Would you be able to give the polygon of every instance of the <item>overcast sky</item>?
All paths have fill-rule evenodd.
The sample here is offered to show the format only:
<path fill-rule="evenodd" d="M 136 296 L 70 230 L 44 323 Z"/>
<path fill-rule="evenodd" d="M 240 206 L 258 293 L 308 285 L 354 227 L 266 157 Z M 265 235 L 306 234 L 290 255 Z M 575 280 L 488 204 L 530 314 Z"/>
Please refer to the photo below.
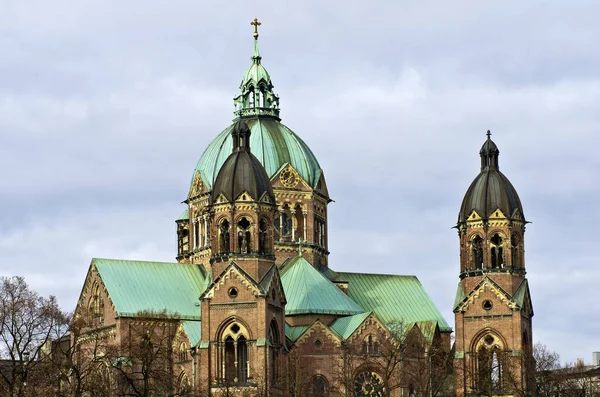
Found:
<path fill-rule="evenodd" d="M 232 121 L 234 96 L 252 54 L 252 18 L 261 19 L 260 50 L 281 101 L 281 120 L 304 139 L 320 161 L 334 202 L 329 206 L 330 266 L 336 270 L 417 275 L 452 326 L 452 305 L 459 274 L 459 242 L 454 227 L 464 192 L 479 171 L 479 150 L 489 128 L 500 150 L 500 167 L 519 192 L 529 224 L 526 235 L 526 261 L 534 308 L 534 339 L 559 352 L 563 360 L 591 359 L 591 351 L 600 351 L 600 246 L 596 235 L 600 216 L 600 134 L 600 23 L 600 4 L 595 1 L 286 1 L 108 0 L 0 0 L 0 216 L 0 276 L 24 275 L 31 286 L 45 295 L 55 294 L 65 309 L 73 310 L 92 257 L 173 261 L 176 254 L 175 218 L 182 212 L 194 166 L 207 144 Z"/>

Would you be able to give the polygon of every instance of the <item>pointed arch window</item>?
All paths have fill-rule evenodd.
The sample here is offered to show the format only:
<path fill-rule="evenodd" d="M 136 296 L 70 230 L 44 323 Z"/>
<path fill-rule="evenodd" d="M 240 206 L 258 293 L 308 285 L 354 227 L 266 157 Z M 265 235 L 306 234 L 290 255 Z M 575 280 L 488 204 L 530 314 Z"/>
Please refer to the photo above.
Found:
<path fill-rule="evenodd" d="M 312 385 L 311 396 L 314 397 L 326 397 L 327 395 L 328 384 L 327 380 L 324 376 L 320 375 L 317 375 L 312 378 Z"/>
<path fill-rule="evenodd" d="M 247 329 L 237 322 L 233 320 L 225 327 L 221 333 L 217 356 L 218 362 L 218 368 L 220 368 L 220 379 L 223 384 L 229 385 L 246 383 L 250 378 L 249 354 L 248 343 L 249 337 Z"/>
<path fill-rule="evenodd" d="M 378 355 L 380 352 L 378 339 L 373 335 L 371 334 L 367 336 L 363 339 L 362 346 L 362 354 L 367 355 Z"/>
<path fill-rule="evenodd" d="M 266 255 L 270 253 L 268 249 L 268 229 L 267 222 L 265 219 L 261 219 L 259 223 L 259 254 L 264 255 Z"/>
<path fill-rule="evenodd" d="M 229 221 L 225 219 L 219 225 L 219 254 L 226 254 L 230 252 L 230 225 Z"/>
<path fill-rule="evenodd" d="M 104 321 L 104 304 L 101 292 L 100 286 L 95 282 L 91 289 L 92 293 L 89 303 L 89 308 L 88 308 L 90 320 L 99 322 L 102 325 Z"/>
<path fill-rule="evenodd" d="M 503 377 L 504 375 L 502 357 L 502 350 L 500 345 L 498 339 L 491 335 L 487 335 L 479 343 L 476 358 L 477 387 L 480 393 L 487 395 L 500 395 L 504 394 L 503 389 Z"/>
<path fill-rule="evenodd" d="M 471 246 L 470 259 L 473 269 L 483 269 L 483 240 L 480 235 L 476 235 L 471 241 Z"/>
<path fill-rule="evenodd" d="M 515 267 L 521 267 L 521 253 L 519 247 L 520 243 L 518 234 L 513 233 L 511 236 L 511 258 L 512 266 Z"/>
<path fill-rule="evenodd" d="M 246 254 L 252 252 L 251 245 L 251 234 L 250 230 L 251 224 L 249 220 L 245 217 L 242 217 L 237 224 L 237 235 L 238 239 L 237 252 L 241 254 Z"/>
<path fill-rule="evenodd" d="M 490 241 L 491 245 L 490 244 L 491 251 L 490 249 L 491 255 L 491 267 L 494 269 L 498 268 L 503 268 L 505 263 L 504 259 L 503 244 L 503 240 L 501 236 L 497 233 L 493 235 Z"/>

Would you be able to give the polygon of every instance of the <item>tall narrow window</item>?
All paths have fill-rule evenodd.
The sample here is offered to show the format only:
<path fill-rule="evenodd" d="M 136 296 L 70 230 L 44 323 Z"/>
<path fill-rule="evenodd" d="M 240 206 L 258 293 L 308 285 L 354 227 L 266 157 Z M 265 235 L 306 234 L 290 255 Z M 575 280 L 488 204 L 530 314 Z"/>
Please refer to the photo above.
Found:
<path fill-rule="evenodd" d="M 265 255 L 269 253 L 267 248 L 268 244 L 268 231 L 267 222 L 263 219 L 262 218 L 259 224 L 259 254 Z"/>
<path fill-rule="evenodd" d="M 483 269 L 483 240 L 480 236 L 476 236 L 471 242 L 471 253 L 470 258 L 473 269 Z"/>
<path fill-rule="evenodd" d="M 479 392 L 489 396 L 502 394 L 503 371 L 501 351 L 494 337 L 488 334 L 484 339 L 477 353 L 477 360 L 478 386 Z"/>
<path fill-rule="evenodd" d="M 219 229 L 219 253 L 226 254 L 230 252 L 230 226 L 229 221 L 225 220 L 221 222 Z"/>
<path fill-rule="evenodd" d="M 515 267 L 521 267 L 520 256 L 519 243 L 519 239 L 517 235 L 512 233 L 511 238 L 511 258 L 512 266 Z"/>
<path fill-rule="evenodd" d="M 245 254 L 251 252 L 251 236 L 250 227 L 251 225 L 249 221 L 246 217 L 243 217 L 238 221 L 237 226 L 238 244 L 237 251 L 238 253 Z"/>
<path fill-rule="evenodd" d="M 327 381 L 324 377 L 320 375 L 317 375 L 313 377 L 312 382 L 312 391 L 311 396 L 314 397 L 324 397 L 326 396 L 327 388 Z"/>
<path fill-rule="evenodd" d="M 502 238 L 498 234 L 494 234 L 494 235 L 490 241 L 491 243 L 491 268 L 504 268 L 504 260 L 503 245 L 502 247 L 503 242 Z"/>

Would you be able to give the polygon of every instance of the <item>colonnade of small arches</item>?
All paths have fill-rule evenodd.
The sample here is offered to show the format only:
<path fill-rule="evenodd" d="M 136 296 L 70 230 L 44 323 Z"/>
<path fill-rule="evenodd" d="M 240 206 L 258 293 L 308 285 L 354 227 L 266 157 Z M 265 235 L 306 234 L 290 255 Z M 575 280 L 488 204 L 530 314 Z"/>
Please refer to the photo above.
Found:
<path fill-rule="evenodd" d="M 516 232 L 512 232 L 509 240 L 503 232 L 499 231 L 493 231 L 487 235 L 491 236 L 487 241 L 483 238 L 481 233 L 477 232 L 473 233 L 469 238 L 468 243 L 468 262 L 467 269 L 474 270 L 478 270 L 486 268 L 491 269 L 501 269 L 506 267 L 523 268 L 523 248 L 521 236 Z"/>

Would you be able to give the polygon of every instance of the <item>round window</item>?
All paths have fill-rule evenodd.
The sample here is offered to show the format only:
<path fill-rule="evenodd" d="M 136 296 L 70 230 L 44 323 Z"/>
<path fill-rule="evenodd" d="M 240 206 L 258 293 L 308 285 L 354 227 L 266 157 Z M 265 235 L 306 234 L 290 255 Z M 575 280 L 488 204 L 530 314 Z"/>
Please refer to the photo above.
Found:
<path fill-rule="evenodd" d="M 490 300 L 486 300 L 482 303 L 482 307 L 487 311 L 491 310 L 493 306 L 492 302 Z"/>
<path fill-rule="evenodd" d="M 236 298 L 238 296 L 238 292 L 237 288 L 233 287 L 229 289 L 228 294 L 230 298 Z"/>

